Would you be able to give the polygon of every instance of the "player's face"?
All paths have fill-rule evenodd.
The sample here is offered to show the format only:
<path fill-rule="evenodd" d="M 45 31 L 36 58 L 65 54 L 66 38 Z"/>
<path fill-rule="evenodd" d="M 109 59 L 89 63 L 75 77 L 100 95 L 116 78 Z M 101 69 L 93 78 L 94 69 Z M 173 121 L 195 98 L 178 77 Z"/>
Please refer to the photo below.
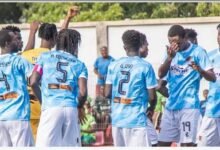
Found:
<path fill-rule="evenodd" d="M 183 50 L 183 48 L 184 48 L 186 43 L 186 39 L 184 38 L 179 37 L 181 36 L 175 35 L 177 36 L 169 37 L 168 38 L 170 44 L 175 43 L 178 45 L 179 49 L 178 52 L 179 50 Z"/>
<path fill-rule="evenodd" d="M 20 32 L 16 32 L 16 35 L 15 33 L 18 43 L 17 51 L 21 51 L 23 47 L 23 43 L 22 38 Z"/>
<path fill-rule="evenodd" d="M 145 58 L 147 57 L 149 49 L 148 48 L 148 44 L 147 39 L 141 47 L 139 53 L 140 57 Z"/>
<path fill-rule="evenodd" d="M 11 52 L 16 52 L 18 48 L 19 41 L 16 34 L 12 32 L 9 32 L 10 37 L 11 35 L 12 40 L 9 44 L 10 53 Z"/>
<path fill-rule="evenodd" d="M 101 53 L 102 57 L 107 58 L 108 56 L 108 50 L 106 48 L 102 48 L 101 51 Z"/>
<path fill-rule="evenodd" d="M 220 47 L 220 28 L 218 28 L 217 41 Z"/>

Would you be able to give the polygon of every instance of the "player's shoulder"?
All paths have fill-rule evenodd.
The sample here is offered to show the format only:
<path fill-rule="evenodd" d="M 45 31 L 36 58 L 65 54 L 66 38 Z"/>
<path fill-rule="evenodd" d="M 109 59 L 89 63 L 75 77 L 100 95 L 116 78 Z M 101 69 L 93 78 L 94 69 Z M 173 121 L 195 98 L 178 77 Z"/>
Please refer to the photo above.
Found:
<path fill-rule="evenodd" d="M 199 45 L 193 44 L 192 44 L 192 46 L 194 50 L 195 54 L 197 54 L 197 55 L 201 53 L 207 53 L 207 51 L 205 50 L 206 49 Z"/>
<path fill-rule="evenodd" d="M 208 52 L 209 57 L 211 57 L 219 53 L 219 48 L 215 48 L 217 49 L 214 49 Z"/>
<path fill-rule="evenodd" d="M 34 48 L 36 49 L 32 49 L 24 51 L 23 51 L 21 55 L 24 57 L 31 57 L 35 56 L 36 57 L 45 52 L 48 52 L 49 50 L 50 49 L 42 48 Z"/>
<path fill-rule="evenodd" d="M 29 64 L 29 60 L 28 62 L 27 59 L 25 59 L 22 55 L 13 54 L 11 55 L 12 59 L 12 62 L 13 60 L 14 64 L 19 65 L 25 63 L 25 64 Z"/>

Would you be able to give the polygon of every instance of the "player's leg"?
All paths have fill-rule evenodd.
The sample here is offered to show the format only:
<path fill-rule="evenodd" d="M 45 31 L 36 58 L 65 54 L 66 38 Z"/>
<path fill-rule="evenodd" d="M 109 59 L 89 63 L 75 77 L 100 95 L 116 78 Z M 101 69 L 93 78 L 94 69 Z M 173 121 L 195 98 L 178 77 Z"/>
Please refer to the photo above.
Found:
<path fill-rule="evenodd" d="M 199 109 L 184 109 L 180 111 L 180 140 L 181 146 L 196 146 L 197 131 L 198 127 L 200 113 Z"/>
<path fill-rule="evenodd" d="M 154 147 L 158 145 L 158 136 L 155 128 L 154 127 L 152 122 L 148 119 L 147 120 L 147 139 L 149 143 L 150 143 L 152 147 Z"/>
<path fill-rule="evenodd" d="M 61 146 L 62 142 L 62 128 L 64 120 L 63 109 L 62 107 L 58 107 L 56 108 L 50 108 L 42 111 L 41 114 L 40 122 L 38 127 L 37 134 L 36 142 L 36 146 Z"/>
<path fill-rule="evenodd" d="M 7 121 L 0 121 L 0 147 L 7 147 L 12 146 L 12 144 L 11 139 L 9 134 L 7 125 Z"/>
<path fill-rule="evenodd" d="M 113 142 L 114 146 L 126 146 L 125 143 L 124 139 L 123 134 L 122 128 L 116 127 L 113 126 L 112 129 Z"/>
<path fill-rule="evenodd" d="M 80 146 L 80 134 L 79 136 L 80 129 L 79 125 L 78 112 L 77 108 L 73 107 L 66 107 L 64 108 L 65 114 L 65 121 L 62 129 L 62 133 L 63 141 L 62 146 Z"/>
<path fill-rule="evenodd" d="M 158 141 L 159 139 L 158 145 L 161 146 L 171 146 L 172 142 L 178 142 L 180 137 L 179 124 L 179 115 L 178 111 L 168 111 L 170 110 L 165 109 L 161 120 L 160 131 L 160 132 L 158 136 Z"/>
<path fill-rule="evenodd" d="M 215 118 L 209 118 L 205 116 L 204 116 L 202 120 L 202 122 L 198 135 L 199 139 L 198 144 L 198 146 L 219 146 L 220 136 L 219 137 L 218 127 L 219 129 L 217 121 Z"/>
<path fill-rule="evenodd" d="M 10 123 L 9 133 L 11 138 L 12 144 L 14 146 L 34 146 L 34 142 L 32 133 L 30 125 L 30 122 L 28 121 L 8 121 L 8 123 Z"/>
<path fill-rule="evenodd" d="M 150 145 L 148 141 L 149 140 L 146 140 L 147 133 L 147 129 L 146 127 L 143 127 L 139 128 L 125 128 L 121 129 L 123 130 L 123 136 L 125 143 L 126 146 L 145 146 L 149 147 Z"/>

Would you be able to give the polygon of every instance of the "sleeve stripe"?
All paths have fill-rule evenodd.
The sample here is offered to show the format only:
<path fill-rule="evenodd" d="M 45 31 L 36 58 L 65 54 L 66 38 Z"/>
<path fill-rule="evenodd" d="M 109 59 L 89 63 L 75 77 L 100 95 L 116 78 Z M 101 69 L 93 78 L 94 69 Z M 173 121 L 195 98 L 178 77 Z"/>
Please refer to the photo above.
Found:
<path fill-rule="evenodd" d="M 43 74 L 43 70 L 41 66 L 39 65 L 35 65 L 34 67 L 34 71 L 38 72 L 41 76 Z"/>

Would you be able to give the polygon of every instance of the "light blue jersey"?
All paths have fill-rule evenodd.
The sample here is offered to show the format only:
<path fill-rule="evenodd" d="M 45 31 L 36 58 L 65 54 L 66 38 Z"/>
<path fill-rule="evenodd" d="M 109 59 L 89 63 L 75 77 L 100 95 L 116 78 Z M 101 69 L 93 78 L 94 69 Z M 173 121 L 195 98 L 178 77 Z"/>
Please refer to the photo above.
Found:
<path fill-rule="evenodd" d="M 205 116 L 215 118 L 220 117 L 220 53 L 219 49 L 216 49 L 208 53 L 210 60 L 212 63 L 214 71 L 216 78 L 216 82 L 210 82 L 209 85 L 209 90 L 208 99 L 206 103 L 206 107 Z"/>
<path fill-rule="evenodd" d="M 27 77 L 31 74 L 32 70 L 32 65 L 24 59 L 17 55 L 11 54 L 6 54 L 4 55 L 0 55 L 0 120 L 23 120 L 27 121 L 30 120 L 30 101 L 28 92 L 27 87 Z"/>
<path fill-rule="evenodd" d="M 77 107 L 78 84 L 78 79 L 82 77 L 87 79 L 88 75 L 87 69 L 85 65 L 74 56 L 66 52 L 62 51 L 57 51 L 53 50 L 55 51 L 51 51 L 43 53 L 39 58 L 36 64 L 36 66 L 41 68 L 42 70 L 42 79 L 41 83 L 42 99 L 42 110 L 53 107 Z"/>
<path fill-rule="evenodd" d="M 105 81 L 108 69 L 109 64 L 113 61 L 114 61 L 114 58 L 110 56 L 106 59 L 105 59 L 102 57 L 97 58 L 94 65 L 94 68 L 97 69 L 98 73 L 102 75 L 104 78 L 105 79 L 101 79 L 99 77 L 97 83 L 100 85 L 104 85 L 105 83 Z"/>
<path fill-rule="evenodd" d="M 141 127 L 146 127 L 146 111 L 148 104 L 148 99 L 149 93 L 148 95 L 147 89 L 153 88 L 157 86 L 157 83 L 154 71 L 150 63 L 146 62 L 141 57 L 136 56 L 134 57 L 124 57 L 117 60 L 113 62 L 109 65 L 107 77 L 106 84 L 112 84 L 112 102 L 111 107 L 112 115 L 111 113 L 112 121 L 112 125 L 118 127 L 128 128 Z"/>
<path fill-rule="evenodd" d="M 193 61 L 203 69 L 208 70 L 212 68 L 207 54 L 205 50 L 199 46 L 198 45 L 190 44 L 189 48 L 185 51 L 177 52 L 171 63 L 171 64 L 167 77 L 169 93 L 169 97 L 166 103 L 166 108 L 170 110 L 192 109 L 199 109 L 200 107 L 199 97 L 198 95 L 200 84 L 201 76 L 199 72 L 193 69 L 190 65 L 192 61 Z"/>

